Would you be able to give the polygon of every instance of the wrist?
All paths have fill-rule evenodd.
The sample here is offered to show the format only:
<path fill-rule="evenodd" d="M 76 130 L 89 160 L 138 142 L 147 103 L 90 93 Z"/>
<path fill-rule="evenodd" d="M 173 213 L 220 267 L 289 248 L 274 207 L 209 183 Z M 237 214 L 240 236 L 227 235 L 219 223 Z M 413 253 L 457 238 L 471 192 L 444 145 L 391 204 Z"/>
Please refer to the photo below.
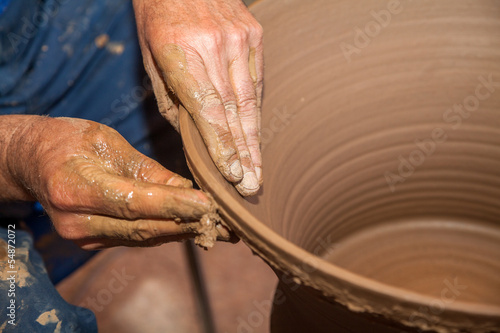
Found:
<path fill-rule="evenodd" d="M 36 199 L 35 180 L 39 178 L 39 164 L 37 161 L 39 155 L 38 150 L 41 142 L 43 143 L 40 136 L 40 124 L 49 120 L 47 117 L 37 116 L 14 115 L 12 116 L 2 116 L 1 124 L 6 145 L 2 152 L 2 160 L 5 167 L 2 171 L 3 180 L 8 189 L 6 192 L 7 197 L 1 199 L 32 201 Z"/>

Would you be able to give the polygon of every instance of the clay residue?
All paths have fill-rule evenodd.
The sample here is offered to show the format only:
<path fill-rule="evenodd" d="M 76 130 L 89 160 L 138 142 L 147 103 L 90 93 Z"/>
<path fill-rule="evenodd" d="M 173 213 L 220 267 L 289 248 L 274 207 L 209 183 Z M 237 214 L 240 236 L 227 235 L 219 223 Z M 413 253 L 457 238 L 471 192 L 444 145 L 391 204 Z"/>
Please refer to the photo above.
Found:
<path fill-rule="evenodd" d="M 16 281 L 17 285 L 20 287 L 30 286 L 34 281 L 33 277 L 29 271 L 29 269 L 26 263 L 29 263 L 29 250 L 30 246 L 29 241 L 25 240 L 20 244 L 22 245 L 16 248 L 16 266 L 17 270 Z"/>
<path fill-rule="evenodd" d="M 121 55 L 124 52 L 125 48 L 124 44 L 120 42 L 109 42 L 106 46 L 106 50 L 113 54 L 117 55 Z"/>
<path fill-rule="evenodd" d="M 17 285 L 20 287 L 30 286 L 32 283 L 32 276 L 29 271 L 25 263 L 17 261 L 16 262 L 16 270 L 17 268 L 16 281 Z"/>
<path fill-rule="evenodd" d="M 195 244 L 200 246 L 204 248 L 210 248 L 214 246 L 217 238 L 217 233 L 216 228 L 217 220 L 221 218 L 217 214 L 211 213 L 204 215 L 200 221 L 200 226 L 198 230 L 199 235 L 195 237 Z"/>
<path fill-rule="evenodd" d="M 59 321 L 59 319 L 56 314 L 56 310 L 54 309 L 50 310 L 52 311 L 47 311 L 43 313 L 38 317 L 36 321 L 40 324 L 45 326 L 46 325 L 51 323 L 55 323 Z"/>
<path fill-rule="evenodd" d="M 7 260 L 7 250 L 8 246 L 6 242 L 2 239 L 0 239 L 0 260 Z"/>
<path fill-rule="evenodd" d="M 15 264 L 15 268 L 10 268 L 8 264 L 7 251 L 7 244 L 4 240 L 0 240 L 0 271 L 4 272 L 11 271 L 15 271 L 15 279 L 17 287 L 24 287 L 29 286 L 33 283 L 33 279 L 25 262 L 29 261 L 29 250 L 28 252 L 29 244 L 27 241 L 23 242 L 20 246 L 16 247 L 16 250 L 14 258 L 16 260 Z"/>
<path fill-rule="evenodd" d="M 257 128 L 259 129 L 258 134 L 259 144 L 261 144 L 261 133 L 260 128 L 261 130 L 262 114 L 261 110 L 262 106 L 262 82 L 259 83 L 259 79 L 257 73 L 256 53 L 256 49 L 252 47 L 249 52 L 249 71 L 256 90 L 257 104 L 256 103 L 257 111 Z M 259 181 L 259 185 L 262 185 L 262 178 L 261 174 L 259 175 L 258 167 L 257 165 L 256 170 L 257 177 Z"/>
<path fill-rule="evenodd" d="M 43 313 L 38 317 L 36 321 L 41 325 L 45 326 L 49 324 L 52 324 L 57 323 L 54 333 L 58 333 L 61 332 L 62 321 L 60 321 L 56 314 L 56 310 L 52 309 L 51 311 L 47 311 Z"/>
<path fill-rule="evenodd" d="M 234 239 L 233 235 L 229 232 L 228 228 L 224 225 L 220 216 L 216 213 L 212 212 L 206 214 L 201 218 L 199 222 L 191 223 L 187 223 L 183 224 L 183 228 L 185 232 L 193 233 L 197 234 L 194 239 L 195 244 L 205 249 L 212 248 L 217 240 L 224 241 L 233 241 Z"/>
<path fill-rule="evenodd" d="M 94 41 L 95 45 L 99 48 L 101 48 L 105 47 L 109 40 L 109 36 L 106 34 L 102 34 L 98 36 L 97 36 Z"/>
<path fill-rule="evenodd" d="M 257 72 L 257 68 L 255 60 L 256 49 L 252 47 L 249 52 L 249 72 L 253 82 L 256 84 L 258 80 Z"/>

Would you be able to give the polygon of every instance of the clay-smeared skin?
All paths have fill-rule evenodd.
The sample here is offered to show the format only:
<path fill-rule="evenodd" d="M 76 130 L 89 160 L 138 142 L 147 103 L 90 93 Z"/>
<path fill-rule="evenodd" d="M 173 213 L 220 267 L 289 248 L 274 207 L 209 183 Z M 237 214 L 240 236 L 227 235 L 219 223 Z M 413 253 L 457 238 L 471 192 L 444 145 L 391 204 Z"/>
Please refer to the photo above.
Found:
<path fill-rule="evenodd" d="M 240 194 L 247 196 L 257 192 L 262 182 L 262 165 L 260 149 L 260 103 L 262 91 L 263 66 L 262 45 L 262 29 L 241 1 L 205 0 L 178 1 L 174 0 L 135 0 L 134 4 L 140 41 L 146 70 L 151 78 L 161 113 L 178 129 L 178 101 L 186 108 L 193 118 L 207 146 L 213 161 L 226 179 L 234 183 Z"/>
<path fill-rule="evenodd" d="M 265 181 L 262 193 L 252 198 L 242 198 L 225 183 L 212 163 L 190 117 L 181 112 L 181 131 L 189 163 L 196 178 L 206 190 L 213 194 L 227 223 L 254 250 L 276 269 L 291 276 L 280 279 L 288 294 L 277 294 L 275 305 L 281 308 L 282 320 L 272 329 L 273 333 L 314 332 L 318 333 L 387 332 L 491 333 L 500 331 L 500 101 L 500 2 L 487 0 L 358 1 L 342 0 L 262 0 L 253 9 L 264 28 L 266 44 L 266 88 L 262 116 Z M 403 177 L 393 192 L 383 175 L 389 170 Z M 342 42 L 357 48 L 348 62 L 341 49 Z M 429 144 L 435 129 L 445 131 L 446 140 Z M 468 103 L 469 113 L 450 112 L 453 106 Z M 295 282 L 313 287 L 317 292 L 296 290 Z M 413 171 L 400 167 L 400 155 L 406 159 Z M 387 16 L 390 4 L 397 4 L 397 14 Z M 423 140 L 434 151 L 425 153 L 421 149 Z M 384 28 L 380 24 L 380 11 L 384 16 Z M 471 105 L 477 98 L 479 105 Z"/>
<path fill-rule="evenodd" d="M 4 189 L 0 195 L 2 200 L 39 200 L 46 210 L 60 235 L 75 242 L 85 249 L 94 249 L 119 245 L 136 246 L 150 246 L 194 236 L 203 227 L 198 221 L 205 215 L 215 213 L 215 205 L 212 199 L 200 191 L 192 189 L 191 182 L 165 169 L 160 165 L 132 148 L 121 135 L 109 127 L 86 120 L 63 118 L 50 118 L 34 116 L 1 116 L 2 132 L 9 141 L 2 142 L 2 183 Z M 189 221 L 191 226 L 188 232 L 183 225 Z"/>

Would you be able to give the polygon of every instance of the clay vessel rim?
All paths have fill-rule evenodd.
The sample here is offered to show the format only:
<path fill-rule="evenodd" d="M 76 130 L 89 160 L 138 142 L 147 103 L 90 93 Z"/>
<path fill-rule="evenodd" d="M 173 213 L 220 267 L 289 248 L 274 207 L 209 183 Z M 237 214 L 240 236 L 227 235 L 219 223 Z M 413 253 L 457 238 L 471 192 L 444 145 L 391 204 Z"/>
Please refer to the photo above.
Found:
<path fill-rule="evenodd" d="M 409 306 L 414 307 L 431 304 L 436 298 L 383 283 L 349 271 L 325 260 L 303 249 L 284 238 L 259 220 L 228 193 L 227 186 L 232 186 L 227 183 L 223 184 L 217 180 L 213 173 L 219 171 L 210 159 L 210 165 L 203 163 L 204 159 L 200 154 L 199 148 L 203 146 L 204 152 L 208 156 L 205 145 L 195 144 L 196 138 L 201 143 L 201 137 L 192 119 L 186 110 L 180 106 L 179 118 L 181 134 L 186 157 L 191 170 L 199 186 L 214 197 L 224 218 L 229 225 L 247 245 L 268 263 L 278 269 L 289 272 L 299 278 L 300 282 L 321 291 L 328 297 L 334 297 L 342 303 L 357 303 L 358 297 L 369 297 L 373 300 L 384 300 L 388 302 L 405 300 Z M 451 304 L 447 304 L 446 312 L 459 314 L 464 313 L 486 317 L 498 317 L 500 313 L 500 306 L 467 302 L 457 300 Z M 307 274 L 301 274 L 296 264 L 305 262 L 317 262 L 315 270 Z M 285 251 L 284 255 L 278 259 L 272 254 Z"/>

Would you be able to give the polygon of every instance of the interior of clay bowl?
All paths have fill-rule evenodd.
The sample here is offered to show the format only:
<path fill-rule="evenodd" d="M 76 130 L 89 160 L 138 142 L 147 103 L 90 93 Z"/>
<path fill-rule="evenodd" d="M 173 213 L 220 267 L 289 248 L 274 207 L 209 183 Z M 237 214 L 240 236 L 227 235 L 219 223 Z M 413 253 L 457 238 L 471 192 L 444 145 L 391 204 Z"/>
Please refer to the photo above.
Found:
<path fill-rule="evenodd" d="M 260 1 L 253 10 L 265 30 L 265 84 L 262 115 L 262 143 L 264 167 L 264 185 L 257 197 L 243 198 L 217 173 L 190 118 L 185 114 L 181 117 L 182 134 L 188 159 L 199 182 L 215 196 L 236 231 L 270 262 L 277 262 L 306 253 L 319 256 L 329 261 L 332 275 L 346 271 L 382 284 L 431 297 L 440 297 L 450 284 L 460 285 L 460 291 L 453 303 L 500 306 L 500 123 L 500 3 L 495 1 L 375 1 Z"/>

